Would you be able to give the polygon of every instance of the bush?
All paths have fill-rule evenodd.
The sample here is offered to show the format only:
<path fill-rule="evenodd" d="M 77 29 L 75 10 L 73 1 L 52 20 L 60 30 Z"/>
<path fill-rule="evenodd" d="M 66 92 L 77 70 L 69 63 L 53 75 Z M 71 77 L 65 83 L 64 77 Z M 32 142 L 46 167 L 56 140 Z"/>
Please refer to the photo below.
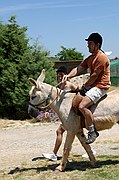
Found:
<path fill-rule="evenodd" d="M 55 72 L 53 66 L 54 65 L 48 58 L 48 56 L 49 52 L 45 51 L 44 51 L 42 47 L 36 43 L 32 46 L 29 45 L 29 39 L 27 38 L 25 32 L 26 34 L 27 28 L 25 27 L 21 27 L 17 24 L 14 16 L 10 18 L 9 23 L 4 25 L 0 23 L 0 45 L 1 43 L 0 52 L 0 87 L 1 91 L 0 102 L 0 114 L 1 118 L 8 117 L 6 118 L 13 119 L 24 119 L 29 118 L 28 113 L 27 115 L 28 101 L 29 101 L 28 94 L 31 87 L 31 86 L 28 81 L 28 79 L 30 76 L 36 79 L 37 79 L 42 70 L 42 69 L 46 69 L 46 71 L 48 75 L 46 75 L 46 82 L 50 83 L 51 84 L 55 84 L 56 80 L 55 79 Z"/>

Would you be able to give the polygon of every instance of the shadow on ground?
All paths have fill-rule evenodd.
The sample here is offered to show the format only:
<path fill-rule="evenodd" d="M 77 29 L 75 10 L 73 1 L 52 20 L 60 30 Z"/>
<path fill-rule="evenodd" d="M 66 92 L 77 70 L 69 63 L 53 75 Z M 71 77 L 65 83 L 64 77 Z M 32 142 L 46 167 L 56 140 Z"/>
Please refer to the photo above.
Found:
<path fill-rule="evenodd" d="M 24 168 L 16 167 L 15 169 L 9 170 L 11 171 L 7 174 L 13 174 L 23 172 L 34 170 L 38 173 L 45 171 L 51 170 L 54 171 L 55 169 L 59 164 L 57 163 L 54 164 L 46 166 L 48 167 L 44 166 L 38 167 Z M 71 161 L 73 162 L 68 162 L 67 165 L 66 169 L 64 170 L 68 172 L 69 171 L 79 170 L 80 171 L 86 171 L 86 169 L 92 169 L 92 168 L 89 161 L 79 161 L 81 162 L 75 161 Z M 105 165 L 114 165 L 119 164 L 119 160 L 112 160 L 108 159 L 110 160 L 97 161 L 96 166 L 95 168 L 99 168 Z M 32 161 L 41 160 L 43 160 L 43 158 L 45 162 L 45 158 L 43 157 L 35 157 L 37 158 L 33 158 Z"/>

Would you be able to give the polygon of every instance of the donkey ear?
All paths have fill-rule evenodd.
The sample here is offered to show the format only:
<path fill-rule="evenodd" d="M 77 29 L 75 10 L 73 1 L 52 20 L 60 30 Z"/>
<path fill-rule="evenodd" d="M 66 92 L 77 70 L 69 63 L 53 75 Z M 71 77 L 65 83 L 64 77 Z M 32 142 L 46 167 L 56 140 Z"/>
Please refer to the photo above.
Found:
<path fill-rule="evenodd" d="M 37 86 L 37 84 L 36 80 L 32 79 L 34 78 L 30 78 L 28 79 L 31 84 L 35 86 Z"/>
<path fill-rule="evenodd" d="M 43 82 L 45 78 L 45 73 L 46 75 L 45 70 L 46 69 L 43 69 L 40 75 L 37 80 L 37 82 L 40 82 L 38 81 Z"/>

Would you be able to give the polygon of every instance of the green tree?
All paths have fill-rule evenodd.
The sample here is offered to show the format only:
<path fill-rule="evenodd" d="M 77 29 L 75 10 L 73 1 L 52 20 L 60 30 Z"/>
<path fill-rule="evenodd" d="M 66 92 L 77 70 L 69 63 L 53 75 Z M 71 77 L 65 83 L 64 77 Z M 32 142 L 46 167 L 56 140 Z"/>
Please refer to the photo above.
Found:
<path fill-rule="evenodd" d="M 36 79 L 39 75 L 42 69 L 46 69 L 48 76 L 46 76 L 46 81 L 52 84 L 55 84 L 55 72 L 53 68 L 53 64 L 52 62 L 48 60 L 48 56 L 49 52 L 45 51 L 36 43 L 32 46 L 29 45 L 29 40 L 26 36 L 27 27 L 20 27 L 17 23 L 14 15 L 8 21 L 9 23 L 4 25 L 0 22 L 0 45 L 1 43 L 0 50 L 0 87 L 1 91 L 0 102 L 0 116 L 3 117 L 18 119 L 23 119 L 28 117 L 27 111 L 28 105 L 28 93 L 31 86 L 28 81 L 28 78 L 31 76 Z"/>
<path fill-rule="evenodd" d="M 60 61 L 65 61 L 70 60 L 68 61 L 73 60 L 81 60 L 79 61 L 83 60 L 84 56 L 83 54 L 75 50 L 77 49 L 73 48 L 66 48 L 63 46 L 61 46 L 62 50 L 55 56 L 58 57 Z"/>
<path fill-rule="evenodd" d="M 33 45 L 31 50 L 32 54 L 31 55 L 32 59 L 30 60 L 30 64 L 32 63 L 33 65 L 30 70 L 30 77 L 31 75 L 34 79 L 38 79 L 37 78 L 42 70 L 43 69 L 47 70 L 46 71 L 46 75 L 45 82 L 50 84 L 55 85 L 56 83 L 56 73 L 54 69 L 54 63 L 53 63 L 51 58 L 49 58 L 49 53 L 51 53 L 43 49 L 43 47 L 38 44 L 40 44 L 37 38 L 35 42 Z"/>

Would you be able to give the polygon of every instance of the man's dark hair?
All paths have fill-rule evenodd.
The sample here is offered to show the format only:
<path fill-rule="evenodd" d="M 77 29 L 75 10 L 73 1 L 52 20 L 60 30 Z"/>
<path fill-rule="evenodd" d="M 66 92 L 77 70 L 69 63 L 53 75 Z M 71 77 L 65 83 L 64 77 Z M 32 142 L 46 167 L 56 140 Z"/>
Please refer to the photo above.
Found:
<path fill-rule="evenodd" d="M 57 70 L 56 72 L 58 73 L 59 72 L 64 72 L 62 73 L 67 74 L 67 70 L 66 67 L 62 66 L 60 66 Z"/>

